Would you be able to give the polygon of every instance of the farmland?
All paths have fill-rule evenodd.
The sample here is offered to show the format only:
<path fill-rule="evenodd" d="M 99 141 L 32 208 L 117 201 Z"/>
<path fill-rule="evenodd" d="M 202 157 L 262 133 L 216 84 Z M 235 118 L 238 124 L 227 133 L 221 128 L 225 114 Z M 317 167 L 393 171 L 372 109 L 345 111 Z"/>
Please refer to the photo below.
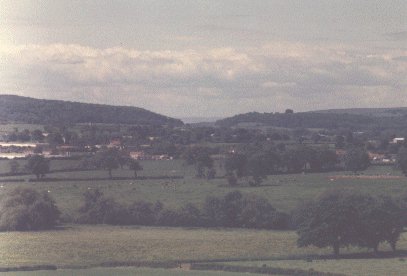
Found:
<path fill-rule="evenodd" d="M 292 231 L 271 231 L 261 230 L 182 228 L 120 226 L 85 226 L 64 224 L 58 230 L 35 232 L 16 232 L 0 233 L 0 267 L 14 267 L 47 264 L 55 265 L 59 268 L 95 267 L 106 264 L 139 266 L 139 262 L 225 262 L 227 266 L 260 267 L 264 265 L 281 269 L 294 268 L 352 275 L 378 275 L 385 270 L 391 275 L 396 275 L 405 268 L 404 258 L 366 259 L 346 259 L 346 255 L 352 253 L 366 253 L 366 250 L 353 247 L 342 249 L 345 259 L 305 262 L 309 256 L 319 257 L 330 255 L 331 248 L 318 249 L 314 247 L 300 248 L 296 246 L 297 235 Z M 223 177 L 211 180 L 195 179 L 193 167 L 185 167 L 179 159 L 169 161 L 142 161 L 144 170 L 139 173 L 140 179 L 133 180 L 131 171 L 118 169 L 113 172 L 114 177 L 122 177 L 126 179 L 108 179 L 106 171 L 80 171 L 58 172 L 48 174 L 46 179 L 33 182 L 18 182 L 6 181 L 11 178 L 7 176 L 0 178 L 2 195 L 16 186 L 32 187 L 41 191 L 48 191 L 55 199 L 64 216 L 73 216 L 82 200 L 82 195 L 86 190 L 98 188 L 107 195 L 123 203 L 130 203 L 136 200 L 159 201 L 171 207 L 178 207 L 187 202 L 202 203 L 207 195 L 223 195 L 235 189 L 243 193 L 260 195 L 266 198 L 279 210 L 290 212 L 302 201 L 313 198 L 324 191 L 334 187 L 345 187 L 374 194 L 399 195 L 406 192 L 405 178 L 390 167 L 380 166 L 372 166 L 361 175 L 355 177 L 346 172 L 284 175 L 269 176 L 260 187 L 243 186 L 231 188 Z M 125 275 L 159 275 L 170 270 L 138 268 L 120 269 L 116 272 Z M 54 160 L 52 164 L 54 170 L 66 169 L 75 165 L 75 160 Z M 398 249 L 407 250 L 407 237 L 404 233 L 399 242 Z M 208 272 L 192 271 L 185 275 L 220 275 Z M 7 171 L 7 161 L 2 160 L 0 166 L 2 172 Z M 33 177 L 27 175 L 10 177 L 24 180 Z M 68 275 L 69 270 L 58 270 L 59 275 Z M 381 245 L 381 251 L 390 251 L 388 245 Z M 110 274 L 107 268 L 98 272 Z M 181 275 L 188 272 L 177 271 L 175 275 Z M 226 271 L 224 275 L 237 275 Z M 35 272 L 25 272 L 29 275 L 36 275 Z M 150 179 L 158 176 L 164 177 L 157 179 Z"/>
<path fill-rule="evenodd" d="M 311 247 L 305 248 L 296 248 L 296 234 L 291 231 L 267 231 L 263 230 L 180 228 L 146 227 L 90 226 L 66 225 L 61 229 L 51 231 L 31 232 L 9 232 L 0 234 L 0 267 L 9 267 L 39 265 L 56 265 L 60 268 L 81 267 L 92 267 L 109 264 L 117 266 L 137 265 L 141 262 L 159 263 L 168 262 L 190 263 L 195 262 L 221 262 L 234 261 L 226 264 L 245 266 L 260 266 L 265 264 L 271 267 L 277 267 L 281 268 L 294 267 L 305 269 L 313 268 L 318 271 L 340 272 L 341 264 L 353 266 L 353 270 L 348 269 L 349 275 L 357 275 L 352 272 L 365 264 L 374 264 L 378 271 L 385 269 L 390 264 L 397 264 L 396 269 L 404 268 L 406 264 L 397 259 L 365 260 L 315 261 L 311 263 L 304 261 L 310 256 L 329 256 L 330 250 Z M 345 258 L 347 253 L 367 252 L 357 248 L 348 248 L 343 251 Z M 400 249 L 407 249 L 407 236 L 403 235 L 399 244 Z M 390 250 L 384 244 L 380 250 Z"/>
<path fill-rule="evenodd" d="M 407 258 L 373 258 L 371 259 L 350 259 L 328 260 L 314 260 L 310 261 L 304 260 L 286 260 L 266 261 L 244 262 L 230 262 L 225 264 L 229 265 L 246 267 L 250 266 L 261 267 L 265 266 L 270 267 L 298 269 L 308 270 L 312 269 L 316 271 L 326 272 L 357 276 L 362 276 L 369 275 L 373 276 L 392 275 L 392 276 L 405 275 L 407 268 Z"/>
<path fill-rule="evenodd" d="M 6 276 L 73 276 L 71 275 L 80 276 L 96 275 L 99 276 L 109 276 L 113 275 L 120 276 L 184 276 L 215 276 L 219 275 L 219 272 L 201 271 L 185 271 L 177 269 L 169 270 L 170 269 L 136 268 L 131 268 L 121 267 L 119 268 L 93 268 L 77 270 L 71 269 L 60 269 L 53 271 L 43 271 L 35 272 L 37 271 L 19 272 L 8 272 Z M 222 272 L 222 276 L 245 275 L 240 273 L 226 272 Z"/>
<path fill-rule="evenodd" d="M 141 199 L 153 202 L 158 200 L 171 207 L 178 207 L 188 202 L 199 204 L 203 202 L 206 196 L 220 196 L 236 189 L 243 193 L 259 195 L 268 199 L 274 207 L 282 211 L 289 212 L 295 208 L 298 204 L 306 200 L 312 199 L 326 190 L 336 187 L 344 187 L 373 194 L 399 195 L 407 192 L 406 179 L 400 173 L 391 167 L 383 166 L 373 166 L 363 173 L 363 177 L 337 177 L 341 175 L 350 175 L 346 172 L 298 174 L 272 175 L 265 180 L 260 187 L 243 186 L 232 188 L 228 186 L 227 181 L 223 178 L 217 178 L 209 181 L 205 179 L 198 179 L 194 177 L 194 167 L 184 167 L 181 160 L 172 160 L 170 161 L 142 161 L 143 171 L 138 172 L 141 179 L 134 180 L 132 171 L 119 169 L 113 171 L 113 177 L 122 177 L 126 179 L 108 179 L 107 171 L 80 171 L 51 173 L 46 176 L 50 179 L 33 182 L 7 182 L 6 179 L 23 179 L 33 178 L 33 175 L 6 177 L 0 177 L 0 183 L 2 183 L 1 194 L 17 186 L 32 187 L 41 191 L 49 191 L 57 203 L 61 211 L 67 214 L 72 215 L 81 202 L 83 193 L 89 189 L 98 188 L 107 195 L 123 203 L 129 203 Z M 73 167 L 77 161 L 71 160 L 53 160 L 51 165 L 58 169 Z M 7 161 L 3 160 L 0 164 L 0 168 L 3 172 L 7 170 Z M 222 171 L 218 168 L 218 175 L 223 175 Z M 150 179 L 151 176 L 160 179 Z"/>

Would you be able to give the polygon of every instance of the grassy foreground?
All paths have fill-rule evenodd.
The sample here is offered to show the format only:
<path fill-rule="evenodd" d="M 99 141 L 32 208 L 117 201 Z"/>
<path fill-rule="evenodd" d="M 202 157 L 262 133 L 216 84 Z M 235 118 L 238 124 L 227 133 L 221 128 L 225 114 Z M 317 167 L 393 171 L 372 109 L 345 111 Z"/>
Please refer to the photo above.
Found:
<path fill-rule="evenodd" d="M 120 267 L 118 268 L 101 268 L 79 269 L 71 270 L 73 269 L 64 269 L 52 271 L 39 271 L 17 272 L 7 272 L 4 276 L 74 276 L 113 276 L 111 275 L 120 276 L 215 276 L 220 275 L 225 276 L 246 275 L 242 273 L 229 272 L 225 272 L 195 271 L 185 271 L 177 269 L 165 269 L 143 268 L 136 268 Z"/>
<path fill-rule="evenodd" d="M 297 249 L 295 245 L 296 234 L 292 232 L 242 230 L 238 229 L 231 230 L 167 228 L 96 226 L 78 226 L 74 225 L 62 230 L 34 232 L 6 232 L 0 233 L 0 267 L 9 267 L 48 264 L 60 267 L 85 266 L 96 266 L 106 263 L 124 264 L 133 262 L 150 261 L 170 261 L 191 260 L 195 261 L 216 260 L 226 260 L 241 259 L 248 260 L 270 258 L 291 254 L 324 253 L 328 251 L 311 249 Z"/>
<path fill-rule="evenodd" d="M 233 262 L 227 263 L 228 265 L 249 267 L 250 266 L 261 267 L 265 265 L 268 267 L 273 267 L 295 269 L 309 270 L 312 269 L 316 271 L 342 274 L 356 276 L 384 276 L 382 275 L 391 276 L 407 275 L 407 258 L 387 258 L 379 259 L 373 258 L 375 259 L 350 259 L 328 260 L 314 260 L 310 263 L 305 260 L 257 261 L 255 262 Z"/>

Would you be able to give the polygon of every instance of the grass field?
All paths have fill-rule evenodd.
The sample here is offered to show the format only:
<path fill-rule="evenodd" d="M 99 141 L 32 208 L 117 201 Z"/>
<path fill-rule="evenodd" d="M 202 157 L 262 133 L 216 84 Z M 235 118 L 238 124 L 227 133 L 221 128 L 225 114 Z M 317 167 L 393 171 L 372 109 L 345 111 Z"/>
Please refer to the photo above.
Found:
<path fill-rule="evenodd" d="M 79 269 L 64 269 L 52 271 L 40 271 L 18 272 L 8 272 L 3 274 L 6 276 L 113 276 L 111 275 L 120 276 L 217 276 L 220 272 L 194 271 L 185 271 L 177 269 L 170 270 L 170 269 L 137 268 L 120 267 L 118 268 L 101 268 Z M 244 273 L 228 272 L 221 272 L 221 275 L 224 276 L 238 276 L 245 275 Z"/>
<path fill-rule="evenodd" d="M 286 268 L 313 269 L 318 271 L 344 273 L 350 275 L 402 275 L 406 262 L 398 259 L 349 259 L 306 262 L 305 258 L 310 255 L 326 255 L 331 253 L 331 249 L 303 248 L 296 248 L 296 234 L 291 231 L 268 231 L 233 229 L 194 229 L 172 228 L 95 226 L 67 225 L 62 230 L 35 232 L 12 232 L 0 233 L 0 267 L 11 267 L 27 265 L 51 264 L 60 267 L 83 266 L 93 267 L 105 263 L 128 264 L 132 262 L 149 261 L 238 261 L 229 264 L 247 266 L 260 266 L 264 264 L 271 267 Z M 374 194 L 388 194 L 397 196 L 407 191 L 407 180 L 403 177 L 391 179 L 373 177 L 379 175 L 401 176 L 400 172 L 394 170 L 390 167 L 372 167 L 363 174 L 372 177 L 364 178 L 334 177 L 349 174 L 345 172 L 269 176 L 261 187 L 245 187 L 229 188 L 225 179 L 219 178 L 210 181 L 193 178 L 194 172 L 193 167 L 184 167 L 179 159 L 171 161 L 142 161 L 144 169 L 139 175 L 143 177 L 166 176 L 183 176 L 183 179 L 155 179 L 135 180 L 131 179 L 133 172 L 126 170 L 114 170 L 113 177 L 130 177 L 125 180 L 109 180 L 105 171 L 58 172 L 47 175 L 53 181 L 25 182 L 6 182 L 11 177 L 0 177 L 0 196 L 16 186 L 32 187 L 41 191 L 48 191 L 55 199 L 62 212 L 72 216 L 81 203 L 83 193 L 89 189 L 99 188 L 107 195 L 122 203 L 130 203 L 136 200 L 160 201 L 175 208 L 187 202 L 200 203 L 209 195 L 220 196 L 237 189 L 243 193 L 260 195 L 266 198 L 278 209 L 289 212 L 302 201 L 311 199 L 326 190 L 335 187 L 345 187 Z M 128 268 L 113 273 L 117 275 L 139 275 L 168 275 L 171 270 Z M 76 161 L 68 160 L 52 160 L 53 169 L 64 169 L 74 166 Z M 187 275 L 240 275 L 221 272 L 209 274 L 205 272 L 181 272 Z M 407 234 L 403 234 L 397 248 L 407 250 Z M 367 252 L 357 248 L 347 248 L 340 252 L 345 254 L 350 253 Z M 59 270 L 60 275 L 81 275 L 68 270 Z M 7 169 L 7 161 L 0 161 L 0 170 Z M 108 275 L 112 271 L 108 270 L 97 272 Z M 384 244 L 380 250 L 390 250 Z M 78 181 L 74 179 L 91 179 L 95 180 Z M 30 176 L 14 176 L 23 179 Z M 172 275 L 184 275 L 179 271 Z"/>
<path fill-rule="evenodd" d="M 170 161 L 142 161 L 144 169 L 138 174 L 142 177 L 149 177 L 162 176 L 166 177 L 177 176 L 185 177 L 181 179 L 154 179 L 136 180 L 130 179 L 134 173 L 126 169 L 113 171 L 113 177 L 129 177 L 125 180 L 108 180 L 106 171 L 84 171 L 51 173 L 46 176 L 56 181 L 24 182 L 4 182 L 4 180 L 13 178 L 24 179 L 32 176 L 0 177 L 0 195 L 17 186 L 33 187 L 38 190 L 47 191 L 53 196 L 62 212 L 72 215 L 79 205 L 82 199 L 82 195 L 86 190 L 98 188 L 108 195 L 124 203 L 130 203 L 136 200 L 160 201 L 169 206 L 176 207 L 188 202 L 201 204 L 207 195 L 218 196 L 223 195 L 235 189 L 239 190 L 243 193 L 260 195 L 268 199 L 276 209 L 288 212 L 294 209 L 300 202 L 311 199 L 328 189 L 336 187 L 345 187 L 373 194 L 385 194 L 397 196 L 407 192 L 407 179 L 403 177 L 393 179 L 377 178 L 370 179 L 360 178 L 355 179 L 349 178 L 338 178 L 333 176 L 347 174 L 347 172 L 317 173 L 313 174 L 279 175 L 269 176 L 260 187 L 253 187 L 245 186 L 234 188 L 229 187 L 225 179 L 219 178 L 210 181 L 194 178 L 194 169 L 190 167 L 184 167 L 179 159 Z M 392 169 L 393 167 L 373 166 L 363 173 L 370 176 L 382 175 L 401 176 L 400 172 Z M 73 166 L 76 161 L 68 160 L 52 160 L 52 167 L 61 169 Z M 1 160 L 0 168 L 7 167 L 7 161 Z M 79 181 L 74 179 L 92 179 L 93 180 Z"/>
<path fill-rule="evenodd" d="M 0 267 L 10 267 L 40 265 L 55 265 L 60 268 L 78 267 L 92 267 L 109 264 L 119 265 L 130 265 L 136 262 L 156 262 L 175 261 L 180 263 L 218 261 L 224 262 L 235 261 L 228 264 L 246 266 L 259 266 L 266 264 L 273 267 L 306 269 L 311 268 L 320 271 L 329 271 L 334 272 L 344 266 L 352 265 L 354 270 L 364 266 L 370 269 L 375 266 L 383 271 L 390 265 L 396 269 L 405 268 L 405 263 L 397 259 L 365 260 L 345 260 L 315 261 L 311 263 L 304 261 L 310 254 L 324 256 L 330 255 L 330 248 L 320 249 L 312 247 L 304 248 L 296 248 L 296 234 L 291 231 L 275 231 L 232 229 L 200 229 L 141 227 L 95 226 L 85 226 L 71 225 L 59 230 L 35 232 L 10 232 L 0 233 Z M 403 235 L 397 248 L 407 250 L 407 234 Z M 356 248 L 342 249 L 342 254 L 352 253 L 367 252 Z M 389 251 L 388 246 L 384 245 L 379 249 Z"/>
<path fill-rule="evenodd" d="M 328 260 L 313 260 L 312 262 L 308 262 L 305 260 L 292 260 L 270 261 L 242 262 L 230 262 L 225 264 L 236 266 L 252 266 L 261 267 L 265 265 L 269 267 L 273 267 L 308 270 L 312 269 L 316 271 L 338 273 L 355 276 L 384 276 L 382 275 L 391 276 L 398 276 L 407 275 L 407 258 L 385 258 L 381 259 L 375 258 L 373 259 L 350 259 Z"/>
<path fill-rule="evenodd" d="M 37 129 L 42 131 L 44 130 L 44 126 L 43 125 L 33 124 L 28 124 L 17 123 L 13 124 L 0 124 L 0 132 L 11 132 L 15 130 L 16 128 L 18 131 L 22 131 L 26 129 L 30 131 L 33 131 Z"/>

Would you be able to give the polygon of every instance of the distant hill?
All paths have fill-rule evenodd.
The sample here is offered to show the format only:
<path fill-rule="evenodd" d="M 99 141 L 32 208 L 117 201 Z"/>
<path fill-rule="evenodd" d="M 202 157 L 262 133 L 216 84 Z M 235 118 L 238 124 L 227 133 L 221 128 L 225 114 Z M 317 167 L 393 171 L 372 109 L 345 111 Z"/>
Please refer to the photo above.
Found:
<path fill-rule="evenodd" d="M 395 109 L 365 109 L 361 110 L 355 109 L 339 110 L 331 110 L 308 112 L 295 113 L 291 114 L 279 113 L 263 113 L 253 112 L 234 116 L 217 121 L 215 125 L 226 127 L 263 126 L 293 128 L 321 128 L 330 129 L 347 128 L 361 130 L 373 129 L 377 128 L 384 129 L 400 129 L 407 130 L 407 109 L 401 108 Z"/>
<path fill-rule="evenodd" d="M 184 123 L 180 120 L 168 117 L 140 108 L 127 106 L 116 106 L 96 104 L 91 104 L 65 101 L 37 99 L 12 95 L 0 95 L 0 118 L 1 122 L 13 122 L 39 124 L 43 124 L 66 123 L 70 124 L 75 123 L 96 123 L 119 124 L 136 124 L 165 125 L 178 126 Z"/>
<path fill-rule="evenodd" d="M 398 107 L 394 108 L 361 108 L 339 109 L 334 109 L 324 110 L 314 111 L 312 112 L 319 113 L 327 113 L 344 114 L 363 115 L 375 117 L 386 117 L 403 116 L 407 115 L 407 107 Z"/>

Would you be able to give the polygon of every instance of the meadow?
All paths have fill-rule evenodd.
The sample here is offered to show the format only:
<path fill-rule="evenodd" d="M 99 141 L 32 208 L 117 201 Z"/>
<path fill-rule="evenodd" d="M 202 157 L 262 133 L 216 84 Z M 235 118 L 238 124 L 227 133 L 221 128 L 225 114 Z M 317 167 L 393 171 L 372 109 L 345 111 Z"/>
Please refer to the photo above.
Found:
<path fill-rule="evenodd" d="M 310 262 L 304 261 L 311 256 L 316 259 L 322 257 L 330 256 L 331 250 L 327 248 L 321 249 L 313 247 L 301 248 L 296 247 L 296 234 L 292 231 L 277 231 L 234 229 L 173 228 L 159 227 L 124 227 L 100 225 L 96 226 L 76 225 L 64 225 L 61 229 L 49 231 L 31 232 L 8 232 L 0 233 L 0 267 L 11 267 L 41 265 L 55 265 L 59 268 L 83 268 L 105 266 L 150 266 L 154 264 L 165 266 L 172 262 L 180 263 L 184 266 L 196 262 L 220 262 L 227 265 L 248 267 L 266 265 L 270 267 L 308 269 L 312 268 L 317 271 L 344 273 L 350 275 L 359 275 L 352 273 L 363 267 L 367 270 L 387 271 L 389 266 L 400 271 L 405 268 L 405 263 L 396 259 L 369 259 L 365 260 L 351 259 L 346 259 L 347 254 L 367 253 L 360 248 L 348 248 L 341 250 L 345 259 L 321 261 L 317 260 Z M 407 235 L 403 234 L 399 243 L 399 249 L 407 250 Z M 384 244 L 380 249 L 384 251 L 389 251 L 388 246 Z M 348 267 L 346 271 L 340 271 L 342 266 Z M 358 274 L 362 275 L 380 275 L 378 274 Z"/>
<path fill-rule="evenodd" d="M 380 271 L 388 271 L 387 275 L 402 275 L 397 273 L 405 269 L 405 262 L 400 258 L 378 259 L 349 259 L 305 262 L 308 257 L 328 256 L 332 253 L 330 248 L 319 249 L 314 247 L 296 248 L 296 233 L 292 231 L 276 231 L 237 229 L 169 228 L 163 227 L 137 227 L 71 225 L 63 224 L 60 229 L 51 231 L 31 232 L 10 232 L 0 233 L 0 267 L 10 267 L 45 264 L 56 265 L 60 268 L 85 267 L 96 267 L 102 265 L 130 265 L 140 262 L 223 262 L 228 265 L 239 266 L 261 266 L 265 263 L 268 267 L 308 269 L 325 272 L 333 272 L 351 275 L 380 275 Z M 391 167 L 373 166 L 357 178 L 351 177 L 349 172 L 339 172 L 269 176 L 260 187 L 241 186 L 230 188 L 225 179 L 220 177 L 209 181 L 195 178 L 194 167 L 185 167 L 179 159 L 169 161 L 141 161 L 144 170 L 139 173 L 140 179 L 132 179 L 133 172 L 126 169 L 113 170 L 113 179 L 109 179 L 107 171 L 77 171 L 48 173 L 46 180 L 34 181 L 33 175 L 7 176 L 0 177 L 0 196 L 17 186 L 29 187 L 50 193 L 65 217 L 74 216 L 82 201 L 82 194 L 90 189 L 99 189 L 107 195 L 123 203 L 130 203 L 136 200 L 159 201 L 170 207 L 178 207 L 187 202 L 198 204 L 202 203 L 207 195 L 220 196 L 234 190 L 266 197 L 278 210 L 290 212 L 301 202 L 314 198 L 325 190 L 337 187 L 344 187 L 374 194 L 386 194 L 398 196 L 407 192 L 406 178 Z M 129 268 L 120 271 L 127 275 L 169 275 L 158 269 Z M 75 166 L 77 161 L 73 160 L 52 160 L 52 170 L 68 169 Z M 347 248 L 340 251 L 345 255 L 352 253 L 367 253 L 365 249 Z M 407 250 L 407 237 L 404 233 L 398 244 L 398 249 Z M 218 272 L 214 274 L 192 270 L 188 275 L 230 275 Z M 0 171 L 7 171 L 8 161 L 0 160 Z M 67 270 L 59 270 L 60 275 L 73 275 Z M 386 251 L 390 250 L 386 245 L 382 245 L 381 250 Z"/>
<path fill-rule="evenodd" d="M 338 187 L 352 189 L 373 194 L 384 194 L 398 196 L 407 193 L 407 179 L 398 171 L 389 166 L 372 166 L 358 178 L 347 178 L 339 176 L 350 175 L 350 172 L 339 172 L 273 175 L 269 176 L 260 187 L 250 187 L 241 180 L 242 185 L 237 187 L 230 187 L 222 176 L 209 181 L 205 179 L 198 179 L 194 177 L 195 172 L 192 166 L 184 166 L 182 160 L 171 160 L 169 161 L 140 161 L 145 170 L 139 172 L 140 179 L 133 179 L 133 172 L 126 169 L 118 169 L 113 171 L 113 179 L 109 179 L 107 171 L 84 171 L 58 172 L 46 174 L 48 179 L 32 182 L 27 181 L 36 178 L 32 175 L 0 177 L 0 196 L 16 186 L 31 187 L 41 191 L 48 191 L 52 195 L 61 211 L 66 214 L 72 215 L 81 203 L 83 193 L 88 190 L 98 188 L 107 195 L 123 203 L 131 203 L 138 200 L 144 200 L 154 202 L 158 200 L 170 207 L 178 207 L 188 202 L 197 204 L 201 204 L 207 196 L 221 196 L 233 190 L 238 190 L 246 194 L 254 194 L 267 198 L 276 209 L 286 212 L 291 212 L 300 203 L 314 198 L 328 189 Z M 75 167 L 78 161 L 72 160 L 52 160 L 51 165 L 52 170 L 58 170 Z M 0 160 L 0 172 L 8 170 L 8 160 Z M 217 167 L 219 177 L 223 175 L 223 171 Z M 6 181 L 17 178 L 20 182 Z M 24 160 L 20 160 L 23 166 Z"/>
<path fill-rule="evenodd" d="M 360 259 L 349 259 L 327 260 L 314 260 L 310 261 L 304 260 L 284 260 L 266 261 L 244 262 L 231 262 L 225 263 L 226 265 L 248 267 L 265 267 L 263 266 L 290 269 L 313 270 L 323 272 L 335 273 L 356 276 L 384 276 L 382 275 L 391 276 L 397 276 L 406 275 L 407 271 L 407 258 L 403 257 L 401 258 L 382 258 Z"/>

